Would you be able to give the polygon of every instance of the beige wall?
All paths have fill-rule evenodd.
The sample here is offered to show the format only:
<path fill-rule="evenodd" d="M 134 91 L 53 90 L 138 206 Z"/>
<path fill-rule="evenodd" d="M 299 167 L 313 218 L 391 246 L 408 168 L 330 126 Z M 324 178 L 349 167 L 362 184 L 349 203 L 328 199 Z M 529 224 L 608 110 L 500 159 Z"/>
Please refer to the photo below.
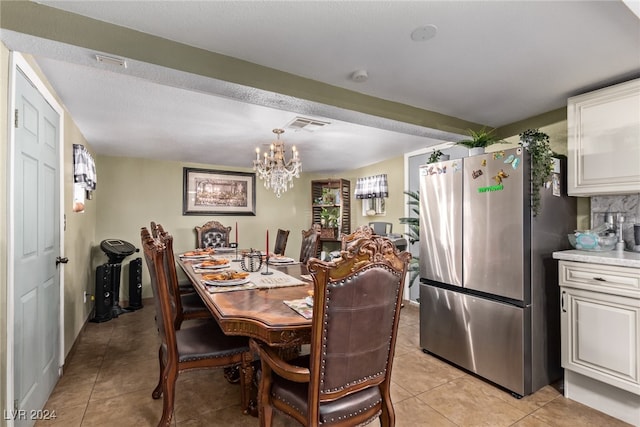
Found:
<path fill-rule="evenodd" d="M 405 227 L 399 223 L 398 219 L 405 216 L 405 204 L 406 202 L 404 193 L 404 157 L 402 154 L 396 157 L 345 173 L 349 178 L 351 182 L 352 206 L 352 230 L 362 225 L 366 225 L 370 222 L 375 221 L 389 222 L 393 224 L 393 233 L 402 233 Z M 386 215 L 382 216 L 362 216 L 362 202 L 354 197 L 356 179 L 381 174 L 387 174 L 389 190 L 389 196 L 386 201 Z"/>
<path fill-rule="evenodd" d="M 182 215 L 183 185 L 183 167 L 189 167 L 250 172 L 249 168 L 243 169 L 220 166 L 130 158 L 97 156 L 98 181 L 96 210 L 97 214 L 96 235 L 93 252 L 93 268 L 106 261 L 106 257 L 98 248 L 99 242 L 108 238 L 119 238 L 140 247 L 140 227 L 149 227 L 150 220 L 159 223 L 174 236 L 174 248 L 177 253 L 195 248 L 195 227 L 213 219 L 232 227 L 232 241 L 235 237 L 235 222 L 239 230 L 239 247 L 265 249 L 267 228 L 270 234 L 270 249 L 272 251 L 278 227 L 290 231 L 286 251 L 287 255 L 298 259 L 301 240 L 301 230 L 309 228 L 311 214 L 310 175 L 306 174 L 294 181 L 294 188 L 287 191 L 278 199 L 273 192 L 264 188 L 262 181 L 256 178 L 256 216 L 237 215 L 209 216 Z M 143 265 L 143 297 L 152 297 L 146 267 Z M 128 298 L 128 277 L 124 273 L 121 289 L 121 300 Z M 127 258 L 123 264 L 127 264 L 138 254 Z"/>

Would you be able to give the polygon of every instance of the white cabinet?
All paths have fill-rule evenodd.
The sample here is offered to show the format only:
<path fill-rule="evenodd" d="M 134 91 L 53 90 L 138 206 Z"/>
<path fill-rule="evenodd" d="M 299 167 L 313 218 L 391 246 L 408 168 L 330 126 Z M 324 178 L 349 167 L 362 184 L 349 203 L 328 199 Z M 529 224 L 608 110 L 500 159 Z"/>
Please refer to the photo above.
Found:
<path fill-rule="evenodd" d="M 630 194 L 640 192 L 640 78 L 585 94 L 569 98 L 567 111 L 568 133 L 568 194 L 574 196 L 584 196 L 608 194 Z"/>
<path fill-rule="evenodd" d="M 559 261 L 561 295 L 561 349 L 562 365 L 565 370 L 565 396 L 633 424 L 640 424 L 640 269 L 635 268 L 565 261 Z"/>

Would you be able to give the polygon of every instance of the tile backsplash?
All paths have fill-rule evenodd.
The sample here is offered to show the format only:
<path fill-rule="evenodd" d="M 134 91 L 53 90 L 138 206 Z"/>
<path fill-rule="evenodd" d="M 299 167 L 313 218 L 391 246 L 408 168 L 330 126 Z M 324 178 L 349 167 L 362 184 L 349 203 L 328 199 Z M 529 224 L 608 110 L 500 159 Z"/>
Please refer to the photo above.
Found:
<path fill-rule="evenodd" d="M 607 196 L 595 196 L 591 197 L 591 228 L 594 228 L 604 223 L 605 219 L 607 213 L 622 213 L 625 219 L 622 227 L 623 233 L 623 238 L 625 241 L 625 247 L 630 250 L 634 248 L 635 243 L 634 234 L 634 223 L 640 223 L 640 194 L 633 194 L 631 195 Z"/>

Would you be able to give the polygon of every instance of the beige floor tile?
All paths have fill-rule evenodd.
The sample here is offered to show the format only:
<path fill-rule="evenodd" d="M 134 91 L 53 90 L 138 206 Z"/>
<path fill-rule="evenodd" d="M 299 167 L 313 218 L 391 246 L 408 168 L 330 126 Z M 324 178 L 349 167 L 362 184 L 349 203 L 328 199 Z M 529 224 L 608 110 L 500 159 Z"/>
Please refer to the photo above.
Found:
<path fill-rule="evenodd" d="M 533 415 L 528 415 L 511 426 L 513 427 L 552 427 L 551 425 L 538 418 Z"/>
<path fill-rule="evenodd" d="M 64 375 L 59 381 L 49 398 L 45 406 L 47 409 L 59 411 L 68 407 L 87 406 L 88 402 L 95 383 L 95 377 L 92 379 L 88 378 L 80 379 L 73 376 Z"/>
<path fill-rule="evenodd" d="M 531 415 L 553 427 L 572 427 L 576 426 L 587 427 L 616 427 L 629 426 L 629 424 L 574 401 L 563 397 L 558 397 L 545 405 Z"/>
<path fill-rule="evenodd" d="M 162 399 L 157 400 L 151 399 L 151 391 L 141 390 L 132 393 L 122 394 L 112 398 L 95 401 L 91 401 L 88 406 L 82 424 L 83 427 L 145 426 L 156 426 L 158 423 L 162 414 Z M 175 416 L 173 422 L 175 425 Z"/>
<path fill-rule="evenodd" d="M 196 370 L 187 372 L 180 374 L 176 386 L 175 412 L 176 422 L 193 418 L 193 414 L 206 413 L 223 409 L 230 406 L 239 406 L 241 397 L 239 384 L 230 384 L 224 378 L 222 369 L 209 369 L 205 370 Z M 243 415 L 239 410 L 237 416 Z"/>
<path fill-rule="evenodd" d="M 439 386 L 462 376 L 466 374 L 424 353 L 417 349 L 408 353 L 397 356 L 394 360 L 392 375 L 392 381 L 398 384 L 414 395 L 421 393 Z"/>
<path fill-rule="evenodd" d="M 517 409 L 479 385 L 469 377 L 465 377 L 456 379 L 417 396 L 419 400 L 424 402 L 451 421 L 460 426 L 508 426 L 525 417 L 527 413 Z"/>
<path fill-rule="evenodd" d="M 101 370 L 96 380 L 95 385 L 91 394 L 90 401 L 99 401 L 127 393 L 138 391 L 146 392 L 150 396 L 157 383 L 159 376 L 159 366 L 157 358 L 140 361 L 112 362 Z"/>
<path fill-rule="evenodd" d="M 214 411 L 207 411 L 196 414 L 193 415 L 193 418 L 182 420 L 176 419 L 176 426 L 181 427 L 209 427 L 213 426 L 228 427 L 258 427 L 259 423 L 257 418 L 249 415 L 244 415 L 240 414 L 241 410 L 239 404 Z"/>
<path fill-rule="evenodd" d="M 413 394 L 400 385 L 392 381 L 390 389 L 392 402 L 395 404 L 407 399 L 413 397 Z"/>
<path fill-rule="evenodd" d="M 86 403 L 78 406 L 68 406 L 57 409 L 51 409 L 47 406 L 44 407 L 49 411 L 48 414 L 50 418 L 46 420 L 40 420 L 36 421 L 35 426 L 38 427 L 58 426 L 63 427 L 80 427 L 87 405 Z"/>
<path fill-rule="evenodd" d="M 394 407 L 396 415 L 396 427 L 421 427 L 425 426 L 442 427 L 455 427 L 455 424 L 429 406 L 429 405 L 414 397 L 398 403 L 394 403 Z"/>
<path fill-rule="evenodd" d="M 411 348 L 416 349 L 420 349 L 419 336 L 419 325 L 407 325 L 401 332 L 399 329 L 397 336 L 397 341 L 396 345 L 402 345 Z"/>

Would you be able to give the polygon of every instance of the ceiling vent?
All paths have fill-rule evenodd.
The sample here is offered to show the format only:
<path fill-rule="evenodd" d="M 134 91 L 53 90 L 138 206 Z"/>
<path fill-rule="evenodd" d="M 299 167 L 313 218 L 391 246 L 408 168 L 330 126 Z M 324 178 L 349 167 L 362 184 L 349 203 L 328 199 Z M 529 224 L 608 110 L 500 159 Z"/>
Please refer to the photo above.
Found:
<path fill-rule="evenodd" d="M 306 118 L 300 117 L 295 118 L 284 127 L 295 131 L 304 130 L 310 132 L 315 131 L 331 123 L 325 122 L 313 119 Z"/>
<path fill-rule="evenodd" d="M 111 57 L 99 54 L 96 54 L 96 59 L 98 63 L 101 63 L 120 67 L 127 68 L 127 64 L 125 60 L 121 58 Z"/>

